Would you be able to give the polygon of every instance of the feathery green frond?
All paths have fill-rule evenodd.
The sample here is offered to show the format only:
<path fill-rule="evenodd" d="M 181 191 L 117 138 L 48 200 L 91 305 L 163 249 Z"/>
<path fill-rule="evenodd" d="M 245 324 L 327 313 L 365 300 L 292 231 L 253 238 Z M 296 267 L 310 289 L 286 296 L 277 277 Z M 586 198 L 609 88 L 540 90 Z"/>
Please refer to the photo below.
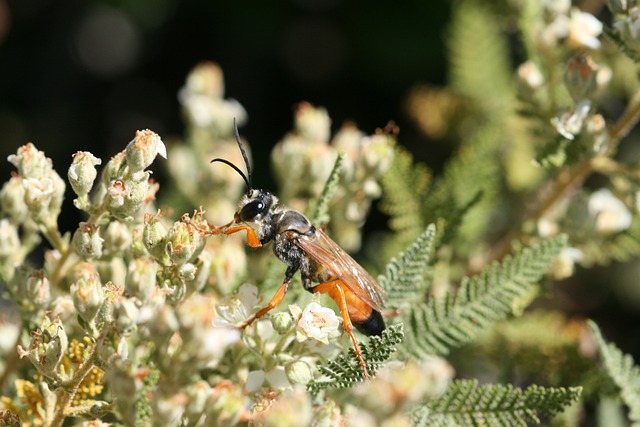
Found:
<path fill-rule="evenodd" d="M 450 350 L 472 340 L 480 332 L 496 321 L 504 318 L 513 312 L 513 307 L 531 292 L 532 288 L 543 276 L 566 243 L 566 236 L 560 236 L 547 239 L 512 256 L 508 256 L 500 264 L 496 263 L 484 269 L 479 276 L 464 279 L 457 293 L 448 292 L 442 299 L 432 299 L 429 304 L 412 307 L 408 312 L 405 319 L 405 339 L 399 350 L 402 354 L 418 357 L 447 354 Z"/>
<path fill-rule="evenodd" d="M 546 388 L 538 386 L 531 386 L 524 390 L 509 385 L 495 384 L 479 385 L 477 380 L 455 380 L 443 395 L 426 403 L 429 411 L 426 421 L 430 426 L 519 426 L 526 427 L 529 423 L 540 424 L 540 417 L 551 417 L 561 411 L 579 398 L 582 390 L 580 387 L 562 388 Z"/>
<path fill-rule="evenodd" d="M 332 170 L 318 199 L 316 204 L 312 210 L 311 219 L 312 223 L 319 224 L 325 224 L 329 222 L 329 204 L 337 189 L 340 178 L 340 173 L 344 162 L 345 154 L 344 152 L 339 152 Z"/>
<path fill-rule="evenodd" d="M 346 388 L 351 386 L 357 382 L 361 382 L 363 375 L 362 370 L 356 357 L 352 347 L 348 351 L 341 354 L 326 364 L 318 367 L 322 377 L 308 384 L 307 389 L 314 395 L 323 389 L 332 388 Z M 390 326 L 384 330 L 381 336 L 374 336 L 370 337 L 368 342 L 364 343 L 360 343 L 360 349 L 365 360 L 369 374 L 373 376 L 395 351 L 395 347 L 403 340 L 403 324 L 398 324 Z"/>
<path fill-rule="evenodd" d="M 493 117 L 501 117 L 510 107 L 510 102 L 512 95 L 511 71 L 509 50 L 504 38 L 500 31 L 501 26 L 500 21 L 491 9 L 479 1 L 462 1 L 461 7 L 456 7 L 452 17 L 452 21 L 449 31 L 448 46 L 450 62 L 450 83 L 456 90 L 472 100 L 485 114 L 489 114 Z"/>
<path fill-rule="evenodd" d="M 602 358 L 606 371 L 620 389 L 622 399 L 629 408 L 629 417 L 633 423 L 633 426 L 640 426 L 640 367 L 636 364 L 631 356 L 622 352 L 615 344 L 606 342 L 602 335 L 600 330 L 595 322 L 589 320 L 589 325 L 593 333 L 597 343 L 599 352 Z"/>
<path fill-rule="evenodd" d="M 434 245 L 437 237 L 435 225 L 431 224 L 426 229 L 406 250 L 390 260 L 385 269 L 385 274 L 378 277 L 378 281 L 386 292 L 388 307 L 396 307 L 404 302 L 412 301 L 426 293 L 425 276 L 430 269 L 431 258 L 434 250 Z"/>
<path fill-rule="evenodd" d="M 422 203 L 430 178 L 430 174 L 427 168 L 422 164 L 414 164 L 412 155 L 403 148 L 397 147 L 392 165 L 382 178 L 383 195 L 379 206 L 381 211 L 390 217 L 389 225 L 392 230 L 398 233 L 399 240 L 406 244 L 425 229 L 422 217 Z"/>

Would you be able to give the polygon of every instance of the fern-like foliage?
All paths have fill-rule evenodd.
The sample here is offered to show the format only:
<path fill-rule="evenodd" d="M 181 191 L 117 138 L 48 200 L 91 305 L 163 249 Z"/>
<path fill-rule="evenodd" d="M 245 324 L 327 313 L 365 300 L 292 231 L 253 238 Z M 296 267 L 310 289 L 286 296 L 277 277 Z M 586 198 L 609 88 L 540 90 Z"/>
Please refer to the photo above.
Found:
<path fill-rule="evenodd" d="M 436 239 L 436 229 L 435 225 L 431 224 L 426 229 L 406 250 L 390 260 L 386 267 L 384 275 L 378 277 L 378 281 L 385 290 L 387 298 L 386 304 L 388 308 L 397 307 L 403 303 L 414 301 L 427 293 L 425 279 L 426 275 L 430 269 L 432 256 Z"/>
<path fill-rule="evenodd" d="M 455 8 L 447 40 L 450 60 L 450 83 L 458 92 L 470 99 L 486 113 L 494 117 L 502 117 L 510 106 L 508 101 L 512 94 L 510 59 L 509 50 L 504 38 L 500 32 L 501 25 L 497 16 L 483 1 L 465 0 L 462 7 Z"/>
<path fill-rule="evenodd" d="M 597 343 L 599 352 L 602 358 L 606 371 L 620 389 L 622 399 L 629 408 L 629 417 L 633 423 L 634 427 L 640 426 L 640 367 L 635 364 L 633 358 L 629 355 L 624 353 L 615 345 L 605 341 L 598 326 L 593 322 L 589 320 L 589 325 L 593 333 Z"/>
<path fill-rule="evenodd" d="M 389 226 L 396 234 L 403 247 L 411 241 L 417 235 L 423 232 L 425 225 L 422 218 L 422 206 L 427 187 L 430 181 L 430 175 L 426 167 L 421 164 L 414 164 L 412 155 L 403 148 L 398 147 L 395 151 L 393 162 L 390 168 L 382 178 L 383 196 L 379 206 L 381 211 L 390 217 Z"/>
<path fill-rule="evenodd" d="M 429 355 L 446 355 L 452 349 L 470 341 L 480 332 L 496 321 L 504 318 L 512 313 L 514 306 L 520 303 L 531 292 L 533 287 L 543 276 L 566 243 L 566 237 L 560 236 L 547 239 L 512 256 L 508 256 L 500 263 L 496 263 L 484 269 L 479 276 L 464 279 L 457 293 L 448 292 L 442 299 L 433 299 L 429 304 L 412 307 L 408 312 L 405 319 L 405 339 L 398 352 L 406 356 L 423 357 Z"/>
<path fill-rule="evenodd" d="M 362 370 L 356 357 L 354 349 L 350 348 L 349 350 L 339 355 L 325 365 L 318 366 L 321 376 L 319 379 L 313 381 L 306 386 L 309 392 L 316 396 L 322 390 L 329 388 L 336 388 L 338 389 L 350 387 L 355 383 L 363 381 L 363 375 Z M 403 340 L 403 324 L 398 324 L 390 326 L 384 330 L 381 336 L 374 336 L 370 337 L 368 342 L 364 343 L 360 343 L 360 349 L 365 360 L 369 374 L 373 376 L 395 351 L 396 346 Z"/>
<path fill-rule="evenodd" d="M 318 199 L 317 202 L 311 211 L 310 217 L 313 224 L 327 224 L 329 221 L 329 204 L 335 193 L 338 188 L 338 184 L 340 179 L 340 175 L 345 156 L 345 152 L 339 152 L 332 170 Z"/>
<path fill-rule="evenodd" d="M 588 267 L 595 264 L 606 265 L 613 261 L 624 262 L 628 261 L 640 254 L 640 218 L 635 217 L 632 223 L 628 229 L 620 232 L 608 237 L 603 241 L 589 241 L 580 246 L 583 256 L 581 263 L 583 266 Z"/>
<path fill-rule="evenodd" d="M 447 426 L 519 426 L 526 427 L 529 423 L 540 424 L 540 417 L 551 417 L 575 401 L 580 397 L 582 389 L 578 387 L 564 388 L 547 388 L 534 385 L 524 390 L 509 385 L 495 384 L 479 385 L 477 380 L 455 380 L 443 395 L 426 403 L 426 408 L 420 408 L 413 413 L 413 425 Z"/>

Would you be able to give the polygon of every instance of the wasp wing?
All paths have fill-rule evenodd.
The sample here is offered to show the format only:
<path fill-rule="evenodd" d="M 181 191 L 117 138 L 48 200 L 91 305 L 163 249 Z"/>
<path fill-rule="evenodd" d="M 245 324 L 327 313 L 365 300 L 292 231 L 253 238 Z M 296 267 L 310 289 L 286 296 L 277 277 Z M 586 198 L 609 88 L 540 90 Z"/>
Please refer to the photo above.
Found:
<path fill-rule="evenodd" d="M 366 303 L 377 311 L 381 311 L 384 301 L 384 290 L 370 274 L 325 233 L 321 229 L 316 229 L 316 232 L 312 236 L 300 235 L 294 240 L 296 245 L 303 249 L 308 256 L 313 259 L 326 268 L 337 277 L 355 294 Z"/>

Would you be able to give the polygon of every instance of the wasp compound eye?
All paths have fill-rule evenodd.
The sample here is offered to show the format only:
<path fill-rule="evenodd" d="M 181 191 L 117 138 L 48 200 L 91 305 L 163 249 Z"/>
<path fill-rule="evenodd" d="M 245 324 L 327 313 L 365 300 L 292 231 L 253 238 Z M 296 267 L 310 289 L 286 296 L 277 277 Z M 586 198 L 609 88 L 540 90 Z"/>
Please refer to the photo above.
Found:
<path fill-rule="evenodd" d="M 258 215 L 262 213 L 265 209 L 265 204 L 261 201 L 256 200 L 249 203 L 242 208 L 240 212 L 240 219 L 243 221 L 249 221 Z"/>

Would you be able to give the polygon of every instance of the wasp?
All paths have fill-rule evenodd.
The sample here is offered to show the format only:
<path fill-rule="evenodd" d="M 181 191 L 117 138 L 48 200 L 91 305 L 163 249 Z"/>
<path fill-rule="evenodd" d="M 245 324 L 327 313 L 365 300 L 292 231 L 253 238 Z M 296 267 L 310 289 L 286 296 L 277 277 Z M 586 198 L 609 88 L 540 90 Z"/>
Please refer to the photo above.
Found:
<path fill-rule="evenodd" d="M 227 235 L 245 231 L 248 245 L 255 248 L 271 243 L 274 255 L 287 266 L 282 284 L 267 305 L 255 313 L 241 328 L 245 328 L 280 304 L 284 298 L 293 277 L 299 270 L 305 290 L 314 293 L 326 294 L 337 304 L 343 319 L 343 329 L 350 337 L 365 380 L 369 378 L 366 365 L 352 328 L 368 336 L 380 335 L 386 327 L 381 313 L 384 302 L 384 291 L 377 281 L 320 228 L 313 225 L 307 217 L 297 210 L 279 206 L 277 196 L 266 190 L 252 188 L 251 170 L 246 152 L 242 144 L 237 127 L 234 120 L 235 138 L 242 154 L 247 172 L 246 176 L 241 169 L 226 159 L 216 158 L 211 161 L 224 163 L 234 169 L 245 181 L 247 189 L 232 220 L 228 224 L 218 227 L 212 227 L 205 232 L 210 235 Z"/>

